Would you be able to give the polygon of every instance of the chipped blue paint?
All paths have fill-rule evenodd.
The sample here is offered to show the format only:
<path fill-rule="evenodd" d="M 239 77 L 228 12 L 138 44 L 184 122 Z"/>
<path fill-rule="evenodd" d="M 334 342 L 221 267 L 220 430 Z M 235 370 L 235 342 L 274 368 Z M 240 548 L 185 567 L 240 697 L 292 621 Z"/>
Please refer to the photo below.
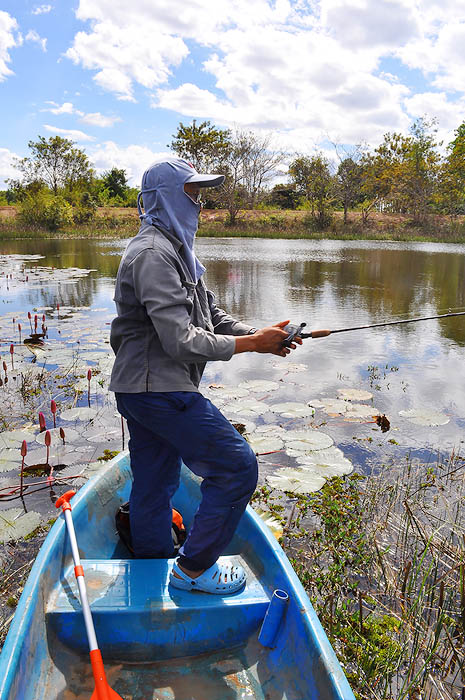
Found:
<path fill-rule="evenodd" d="M 128 454 L 122 453 L 82 488 L 73 499 L 73 514 L 97 635 L 111 686 L 123 696 L 130 694 L 134 700 L 143 700 L 158 687 L 157 697 L 171 699 L 184 683 L 195 700 L 253 699 L 294 700 L 354 700 L 354 696 L 308 598 L 279 544 L 251 508 L 247 509 L 226 555 L 238 557 L 248 571 L 248 587 L 234 595 L 226 597 L 172 590 L 167 586 L 168 560 L 128 560 L 115 532 L 114 515 L 118 506 L 128 498 L 131 482 Z M 88 698 L 92 686 L 83 621 L 76 590 L 70 550 L 62 516 L 51 529 L 41 549 L 25 587 L 0 658 L 0 700 L 52 700 L 62 696 L 67 688 L 77 697 Z M 271 597 L 275 589 L 287 590 L 290 599 L 272 650 L 259 646 L 257 637 Z M 189 526 L 200 498 L 199 481 L 183 468 L 183 480 L 174 502 Z M 191 674 L 194 662 L 195 683 Z"/>

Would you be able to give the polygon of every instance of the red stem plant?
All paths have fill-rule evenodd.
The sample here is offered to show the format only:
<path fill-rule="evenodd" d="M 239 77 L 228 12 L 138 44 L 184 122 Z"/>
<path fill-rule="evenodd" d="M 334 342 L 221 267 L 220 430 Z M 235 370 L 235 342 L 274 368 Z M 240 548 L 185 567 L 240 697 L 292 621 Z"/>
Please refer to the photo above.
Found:
<path fill-rule="evenodd" d="M 45 434 L 45 444 L 47 448 L 46 461 L 46 466 L 50 466 L 49 463 L 49 459 L 51 440 L 51 435 L 49 430 L 47 430 Z"/>
<path fill-rule="evenodd" d="M 23 491 L 23 479 L 24 461 L 27 454 L 27 444 L 25 440 L 22 441 L 21 450 L 22 462 L 21 466 L 20 481 L 20 497 L 22 497 Z"/>
<path fill-rule="evenodd" d="M 88 404 L 90 408 L 90 385 L 92 374 L 91 369 L 88 369 L 87 373 L 88 387 Z"/>
<path fill-rule="evenodd" d="M 39 412 L 39 422 L 40 432 L 44 432 L 46 429 L 46 423 L 44 414 L 41 412 Z"/>

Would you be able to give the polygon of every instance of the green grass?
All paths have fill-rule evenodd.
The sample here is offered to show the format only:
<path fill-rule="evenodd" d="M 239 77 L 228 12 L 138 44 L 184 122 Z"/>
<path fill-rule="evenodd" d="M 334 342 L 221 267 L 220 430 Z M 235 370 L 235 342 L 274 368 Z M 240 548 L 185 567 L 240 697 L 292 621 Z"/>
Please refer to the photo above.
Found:
<path fill-rule="evenodd" d="M 462 507 L 465 487 L 463 476 L 465 459 L 452 454 L 449 463 L 414 465 L 409 461 L 371 476 L 353 474 L 347 477 L 330 479 L 319 492 L 306 495 L 289 495 L 293 503 L 290 517 L 278 517 L 285 524 L 282 544 L 310 597 L 358 700 L 451 700 L 459 697 L 465 682 L 465 524 Z M 252 499 L 275 515 L 281 494 L 262 486 Z"/>
<path fill-rule="evenodd" d="M 359 218 L 352 218 L 345 226 L 339 214 L 335 215 L 331 224 L 327 229 L 318 230 L 308 212 L 276 212 L 248 211 L 241 213 L 234 226 L 228 225 L 224 212 L 207 212 L 201 215 L 198 237 L 211 237 L 328 240 L 357 240 L 465 243 L 465 223 L 461 221 L 452 221 L 446 217 L 434 217 L 422 226 L 414 226 L 407 218 L 385 215 L 379 215 L 371 220 L 364 226 Z M 125 210 L 106 211 L 90 222 L 68 226 L 61 230 L 52 232 L 42 228 L 25 225 L 15 218 L 0 218 L 0 240 L 24 238 L 72 238 L 115 239 L 133 237 L 138 230 L 138 218 L 134 210 Z"/>

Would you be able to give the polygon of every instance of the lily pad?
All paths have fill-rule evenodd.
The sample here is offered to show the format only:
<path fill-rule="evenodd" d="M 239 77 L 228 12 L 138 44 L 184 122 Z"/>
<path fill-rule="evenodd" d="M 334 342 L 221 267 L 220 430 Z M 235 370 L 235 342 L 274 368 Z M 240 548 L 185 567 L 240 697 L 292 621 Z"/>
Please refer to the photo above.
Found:
<path fill-rule="evenodd" d="M 217 397 L 224 400 L 238 399 L 243 398 L 249 395 L 249 391 L 245 389 L 237 387 L 229 386 L 219 386 L 211 385 L 208 389 L 208 395 L 214 402 Z"/>
<path fill-rule="evenodd" d="M 86 421 L 87 420 L 92 420 L 97 414 L 97 410 L 90 407 L 74 407 L 76 408 L 67 409 L 60 413 L 60 418 L 65 421 L 80 420 Z"/>
<path fill-rule="evenodd" d="M 240 399 L 233 403 L 229 403 L 222 408 L 223 412 L 231 411 L 231 412 L 248 417 L 256 417 L 265 413 L 269 410 L 269 406 L 254 399 Z"/>
<path fill-rule="evenodd" d="M 21 463 L 22 459 L 20 454 L 19 449 L 13 448 L 5 448 L 0 451 L 0 472 L 6 472 L 18 469 L 18 468 Z"/>
<path fill-rule="evenodd" d="M 325 433 L 315 430 L 291 430 L 283 437 L 286 441 L 286 447 L 290 449 L 305 452 L 309 451 L 322 450 L 328 448 L 333 445 L 333 439 Z"/>
<path fill-rule="evenodd" d="M 275 362 L 273 365 L 274 368 L 282 370 L 285 369 L 286 372 L 297 372 L 308 371 L 308 366 L 303 364 L 291 363 L 281 363 Z"/>
<path fill-rule="evenodd" d="M 65 445 L 69 442 L 73 442 L 77 441 L 81 437 L 77 431 L 67 427 L 68 428 L 64 428 L 65 436 Z M 48 431 L 51 437 L 51 445 L 57 444 L 59 445 L 63 445 L 63 441 L 60 435 L 60 428 L 58 427 L 56 428 L 52 428 Z M 35 438 L 37 442 L 43 445 L 45 444 L 45 437 L 46 431 L 41 432 Z"/>
<path fill-rule="evenodd" d="M 315 408 L 319 408 L 330 415 L 339 414 L 351 418 L 366 418 L 379 413 L 378 409 L 374 406 L 363 404 L 357 404 L 347 400 L 326 397 L 319 400 L 312 400 L 308 403 Z"/>
<path fill-rule="evenodd" d="M 311 493 L 320 490 L 327 480 L 313 471 L 302 469 L 283 468 L 278 470 L 275 474 L 266 476 L 267 483 L 273 488 L 288 492 L 299 494 Z"/>
<path fill-rule="evenodd" d="M 302 403 L 292 402 L 283 402 L 285 403 L 274 404 L 269 406 L 269 410 L 273 412 L 278 413 L 286 417 L 292 418 L 301 417 L 310 417 L 314 415 L 314 410 L 313 408 Z"/>
<path fill-rule="evenodd" d="M 23 429 L 17 429 L 19 430 L 5 431 L 0 434 L 0 448 L 20 448 L 24 440 L 28 443 L 36 439 L 35 433 L 31 431 Z"/>
<path fill-rule="evenodd" d="M 373 398 L 373 394 L 368 391 L 350 388 L 344 389 L 338 389 L 338 394 L 342 399 L 352 401 L 365 401 L 369 400 Z"/>
<path fill-rule="evenodd" d="M 417 425 L 433 427 L 437 426 L 444 425 L 450 422 L 450 418 L 446 415 L 437 411 L 426 409 L 417 409 L 403 410 L 399 411 L 399 415 L 406 418 Z"/>
<path fill-rule="evenodd" d="M 20 508 L 14 508 L 0 512 L 0 542 L 2 543 L 23 538 L 37 528 L 40 524 L 41 517 L 39 513 L 32 511 L 26 513 Z"/>
<path fill-rule="evenodd" d="M 349 404 L 349 409 L 344 415 L 350 418 L 357 418 L 362 419 L 371 417 L 380 412 L 372 406 L 364 404 Z"/>
<path fill-rule="evenodd" d="M 252 448 L 256 454 L 262 454 L 268 452 L 273 452 L 279 450 L 283 448 L 283 441 L 279 437 L 265 436 L 258 436 L 256 433 L 249 441 Z"/>
<path fill-rule="evenodd" d="M 265 392 L 272 391 L 278 388 L 280 383 L 269 380 L 247 380 L 240 383 L 238 387 L 246 389 L 253 392 Z"/>
<path fill-rule="evenodd" d="M 340 476 L 348 474 L 353 471 L 353 464 L 347 459 L 339 448 L 333 446 L 326 449 L 310 453 L 297 458 L 297 462 L 304 467 L 309 467 L 314 471 L 324 477 L 329 478 L 333 476 Z"/>

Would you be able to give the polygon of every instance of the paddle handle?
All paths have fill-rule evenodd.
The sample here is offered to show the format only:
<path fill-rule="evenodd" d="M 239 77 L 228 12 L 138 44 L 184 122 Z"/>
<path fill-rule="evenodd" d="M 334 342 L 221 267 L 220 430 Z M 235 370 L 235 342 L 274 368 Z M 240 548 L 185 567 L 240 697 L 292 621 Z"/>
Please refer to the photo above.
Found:
<path fill-rule="evenodd" d="M 98 646 L 90 606 L 88 601 L 83 569 L 80 558 L 74 526 L 71 512 L 72 508 L 69 500 L 75 495 L 75 491 L 68 491 L 55 502 L 57 508 L 62 508 L 68 532 L 74 564 L 74 570 L 79 592 L 89 647 L 90 653 L 90 658 L 95 684 L 95 689 L 90 700 L 122 700 L 121 696 L 110 687 L 107 681 L 104 669 L 101 653 Z"/>
<path fill-rule="evenodd" d="M 81 563 L 74 527 L 70 507 L 63 510 L 67 526 L 75 568 L 74 569 L 79 591 L 86 630 L 89 644 L 89 648 L 91 652 L 98 649 L 97 641 L 86 590 L 83 569 Z"/>

